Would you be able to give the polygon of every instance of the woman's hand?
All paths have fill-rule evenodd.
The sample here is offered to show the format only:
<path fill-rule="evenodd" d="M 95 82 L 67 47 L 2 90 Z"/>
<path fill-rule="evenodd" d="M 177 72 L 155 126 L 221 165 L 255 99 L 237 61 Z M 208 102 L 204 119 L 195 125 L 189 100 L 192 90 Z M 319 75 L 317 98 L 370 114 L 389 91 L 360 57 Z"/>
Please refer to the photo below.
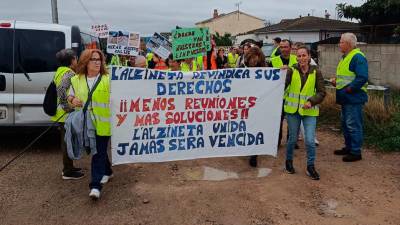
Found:
<path fill-rule="evenodd" d="M 79 98 L 75 97 L 74 97 L 71 102 L 71 103 L 74 108 L 77 107 L 82 107 L 82 102 Z"/>
<path fill-rule="evenodd" d="M 304 104 L 303 108 L 305 109 L 309 109 L 313 106 L 312 105 L 310 101 L 308 101 Z"/>

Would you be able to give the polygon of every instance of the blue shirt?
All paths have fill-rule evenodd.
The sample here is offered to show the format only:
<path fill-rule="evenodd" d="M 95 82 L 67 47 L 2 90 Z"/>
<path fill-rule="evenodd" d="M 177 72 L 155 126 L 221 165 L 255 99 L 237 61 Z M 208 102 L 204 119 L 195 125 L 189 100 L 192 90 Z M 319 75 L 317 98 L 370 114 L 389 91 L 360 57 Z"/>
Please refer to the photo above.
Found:
<path fill-rule="evenodd" d="M 368 64 L 367 60 L 364 56 L 360 54 L 355 54 L 351 60 L 349 70 L 355 73 L 356 75 L 355 79 L 349 84 L 342 89 L 336 91 L 336 100 L 338 104 L 365 104 L 368 100 L 368 96 L 366 92 L 361 89 L 364 84 L 368 81 Z"/>

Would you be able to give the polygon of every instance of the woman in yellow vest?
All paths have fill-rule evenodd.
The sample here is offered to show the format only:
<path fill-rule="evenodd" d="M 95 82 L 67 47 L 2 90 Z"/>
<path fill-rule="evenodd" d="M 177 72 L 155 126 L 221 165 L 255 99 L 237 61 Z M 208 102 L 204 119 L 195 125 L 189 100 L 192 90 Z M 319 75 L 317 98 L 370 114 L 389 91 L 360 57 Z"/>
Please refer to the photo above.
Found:
<path fill-rule="evenodd" d="M 293 153 L 297 140 L 300 124 L 302 121 L 305 129 L 305 144 L 307 152 L 307 165 L 306 174 L 314 180 L 319 180 L 319 175 L 315 169 L 314 160 L 315 162 L 315 134 L 317 117 L 319 114 L 319 109 L 318 105 L 322 102 L 326 94 L 325 90 L 323 77 L 320 71 L 317 67 L 310 64 L 311 59 L 309 50 L 305 47 L 300 47 L 297 51 L 297 58 L 298 64 L 296 64 L 291 68 L 288 69 L 285 88 L 287 91 L 284 104 L 284 109 L 288 123 L 289 137 L 287 145 L 285 171 L 290 174 L 296 173 L 293 164 Z"/>
<path fill-rule="evenodd" d="M 77 168 L 73 166 L 73 160 L 68 157 L 66 146 L 64 139 L 65 133 L 64 123 L 69 111 L 70 112 L 73 110 L 67 101 L 68 94 L 71 84 L 71 78 L 76 74 L 73 70 L 76 66 L 77 62 L 76 53 L 71 49 L 63 49 L 56 54 L 56 58 L 60 65 L 55 74 L 53 80 L 57 88 L 58 104 L 56 114 L 50 119 L 53 121 L 58 121 L 60 127 L 58 127 L 61 132 L 61 149 L 63 153 L 63 164 L 62 179 L 66 180 L 77 179 L 81 179 L 84 175 L 81 170 L 81 168 Z"/>
<path fill-rule="evenodd" d="M 103 54 L 100 50 L 94 49 L 86 49 L 81 55 L 77 69 L 77 75 L 71 79 L 72 86 L 68 100 L 78 111 L 85 105 L 89 94 L 99 78 L 100 80 L 93 93 L 91 101 L 88 108 L 90 111 L 91 118 L 96 130 L 96 143 L 97 153 L 92 156 L 91 169 L 91 181 L 89 186 L 91 190 L 89 196 L 94 199 L 98 199 L 100 196 L 100 192 L 103 184 L 107 183 L 108 181 L 113 175 L 109 158 L 107 152 L 107 148 L 111 133 L 111 128 L 110 119 L 111 115 L 110 108 L 110 80 L 105 65 L 105 59 Z"/>

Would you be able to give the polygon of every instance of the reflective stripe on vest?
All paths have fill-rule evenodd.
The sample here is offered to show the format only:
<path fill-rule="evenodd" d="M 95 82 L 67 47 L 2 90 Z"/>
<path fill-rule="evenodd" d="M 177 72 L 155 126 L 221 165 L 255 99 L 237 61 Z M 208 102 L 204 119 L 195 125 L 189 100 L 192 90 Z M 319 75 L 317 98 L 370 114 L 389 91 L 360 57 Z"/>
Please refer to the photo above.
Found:
<path fill-rule="evenodd" d="M 319 116 L 319 106 L 314 106 L 309 109 L 304 109 L 303 107 L 309 98 L 316 94 L 315 86 L 316 80 L 316 70 L 309 74 L 305 84 L 301 90 L 301 75 L 297 69 L 293 69 L 292 79 L 290 85 L 287 89 L 288 92 L 285 98 L 284 111 L 292 114 L 298 111 L 300 115 L 305 116 Z"/>
<path fill-rule="evenodd" d="M 351 61 L 356 54 L 360 54 L 365 57 L 364 53 L 361 52 L 360 49 L 356 48 L 349 52 L 345 57 L 341 59 L 337 67 L 336 74 L 336 89 L 341 89 L 348 85 L 349 84 L 355 79 L 356 75 L 353 71 L 350 71 L 350 65 Z M 365 83 L 361 89 L 367 93 L 367 89 L 368 83 Z"/>
<path fill-rule="evenodd" d="M 111 125 L 110 121 L 111 117 L 110 104 L 110 80 L 109 75 L 103 75 L 97 79 L 101 79 L 101 80 L 94 92 L 92 97 L 92 101 L 88 108 L 90 111 L 91 117 L 96 130 L 97 135 L 102 136 L 111 136 Z M 70 80 L 74 89 L 75 95 L 78 98 L 83 102 L 83 106 L 87 100 L 88 96 L 88 88 L 86 80 L 84 75 L 79 75 L 74 77 Z"/>
<path fill-rule="evenodd" d="M 71 71 L 73 71 L 68 67 L 59 67 L 56 72 L 54 77 L 53 80 L 57 88 L 61 84 L 62 80 L 63 79 L 65 74 Z M 51 121 L 65 122 L 66 117 L 68 114 L 63 115 L 65 112 L 62 108 L 60 104 L 60 100 L 57 96 L 57 102 L 58 106 L 57 107 L 56 113 L 55 115 L 51 117 Z M 68 93 L 69 93 L 69 89 L 65 91 Z M 59 118 L 62 116 L 62 118 L 60 120 Z"/>
<path fill-rule="evenodd" d="M 271 58 L 272 67 L 276 68 L 280 68 L 284 65 L 282 61 L 281 56 L 278 56 Z M 293 65 L 297 64 L 297 57 L 294 55 L 290 54 L 289 61 L 288 67 L 289 65 L 289 67 L 293 67 Z"/>

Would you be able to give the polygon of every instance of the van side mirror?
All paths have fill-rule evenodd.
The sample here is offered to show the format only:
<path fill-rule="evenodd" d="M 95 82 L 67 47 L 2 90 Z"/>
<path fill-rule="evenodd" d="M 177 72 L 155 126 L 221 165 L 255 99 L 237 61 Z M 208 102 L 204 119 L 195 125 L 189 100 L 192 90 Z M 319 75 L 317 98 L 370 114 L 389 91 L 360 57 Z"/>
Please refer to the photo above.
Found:
<path fill-rule="evenodd" d="M 0 75 L 0 91 L 4 91 L 6 88 L 6 82 L 5 75 Z"/>

